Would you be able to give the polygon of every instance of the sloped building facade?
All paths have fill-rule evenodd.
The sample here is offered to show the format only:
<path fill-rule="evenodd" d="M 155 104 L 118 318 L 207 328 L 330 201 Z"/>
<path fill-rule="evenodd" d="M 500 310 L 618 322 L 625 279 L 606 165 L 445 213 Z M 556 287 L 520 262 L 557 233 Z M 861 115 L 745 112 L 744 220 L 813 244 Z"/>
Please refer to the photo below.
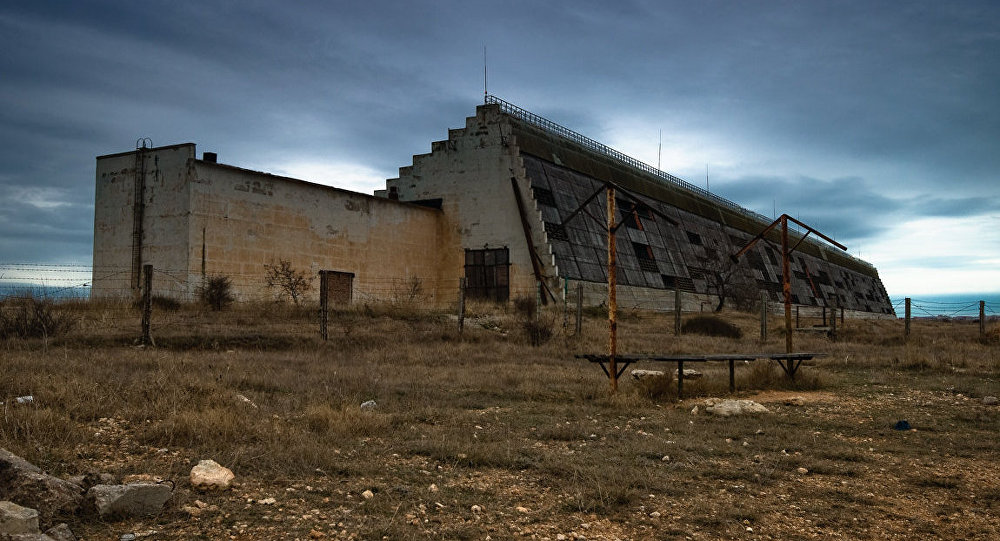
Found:
<path fill-rule="evenodd" d="M 490 97 L 461 128 L 449 130 L 447 139 L 431 143 L 430 153 L 417 155 L 373 197 L 195 159 L 193 145 L 178 145 L 184 156 L 163 157 L 163 167 L 142 188 L 135 180 L 138 161 L 131 152 L 98 158 L 97 214 L 95 218 L 95 292 L 98 269 L 136 268 L 135 243 L 152 257 L 174 245 L 171 261 L 184 260 L 186 289 L 173 292 L 189 296 L 202 275 L 227 272 L 241 275 L 240 294 L 251 297 L 264 260 L 288 259 L 313 271 L 331 269 L 353 274 L 356 298 L 387 296 L 385 284 L 418 280 L 428 298 L 441 307 L 457 300 L 459 278 L 464 278 L 467 296 L 502 300 L 539 294 L 551 302 L 582 285 L 587 305 L 603 304 L 607 293 L 607 211 L 602 191 L 608 185 L 616 188 L 617 256 L 618 306 L 671 310 L 677 288 L 687 311 L 715 304 L 721 275 L 725 274 L 730 289 L 781 300 L 781 251 L 772 238 L 755 246 L 735 269 L 728 266 L 728 257 L 769 224 L 770 220 L 497 98 Z M 859 315 L 892 315 L 892 306 L 874 267 L 831 246 L 808 239 L 800 244 L 792 260 L 793 303 L 808 306 L 836 305 Z M 147 223 L 135 237 L 133 199 L 141 188 Z M 177 194 L 177 209 L 167 211 L 166 194 Z M 358 209 L 368 209 L 367 218 L 358 219 Z M 228 216 L 241 211 L 239 221 Z M 174 223 L 162 232 L 160 224 Z"/>

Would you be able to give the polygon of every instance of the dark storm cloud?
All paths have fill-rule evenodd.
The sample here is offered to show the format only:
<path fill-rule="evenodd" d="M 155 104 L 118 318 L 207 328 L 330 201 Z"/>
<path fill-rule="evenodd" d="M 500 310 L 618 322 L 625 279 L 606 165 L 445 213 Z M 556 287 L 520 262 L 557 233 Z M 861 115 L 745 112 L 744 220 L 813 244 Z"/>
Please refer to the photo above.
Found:
<path fill-rule="evenodd" d="M 389 177 L 471 115 L 482 94 L 483 45 L 488 46 L 490 92 L 600 141 L 625 126 L 654 133 L 660 128 L 682 140 L 693 133 L 741 156 L 712 190 L 768 216 L 773 205 L 843 239 L 873 239 L 893 223 L 917 215 L 954 216 L 995 212 L 1000 118 L 995 95 L 1000 83 L 998 4 L 990 2 L 770 2 L 765 4 L 720 2 L 366 2 L 52 2 L 45 1 L 0 6 L 0 189 L 10 201 L 0 206 L 0 261 L 44 258 L 46 244 L 90 258 L 94 156 L 131 149 L 137 137 L 150 137 L 156 145 L 192 141 L 219 154 L 223 162 L 266 169 L 294 160 L 342 162 L 364 166 Z"/>

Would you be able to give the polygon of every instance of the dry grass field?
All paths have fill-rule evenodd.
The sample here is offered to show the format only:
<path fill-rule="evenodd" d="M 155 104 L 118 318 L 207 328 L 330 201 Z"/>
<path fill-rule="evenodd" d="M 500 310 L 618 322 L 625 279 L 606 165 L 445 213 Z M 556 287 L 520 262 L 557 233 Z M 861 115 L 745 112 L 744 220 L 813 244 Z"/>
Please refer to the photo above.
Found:
<path fill-rule="evenodd" d="M 74 322 L 69 334 L 43 339 L 9 338 L 0 344 L 0 445 L 59 477 L 89 472 L 154 475 L 176 481 L 175 494 L 161 516 L 112 522 L 82 516 L 70 525 L 81 540 L 106 540 L 131 532 L 141 539 L 757 539 L 999 539 L 1000 531 L 1000 406 L 983 404 L 983 397 L 1000 395 L 1000 334 L 993 323 L 990 341 L 980 343 L 977 323 L 917 321 L 907 343 L 901 322 L 848 320 L 836 342 L 814 333 L 795 334 L 796 350 L 826 353 L 802 368 L 793 383 L 776 366 L 761 362 L 737 367 L 737 396 L 764 403 L 771 413 L 725 418 L 690 412 L 707 397 L 730 397 L 725 366 L 697 366 L 706 376 L 685 383 L 685 400 L 678 402 L 672 385 L 640 386 L 625 377 L 614 396 L 601 369 L 572 355 L 606 350 L 606 323 L 596 312 L 585 319 L 582 337 L 563 330 L 561 314 L 542 314 L 553 324 L 553 337 L 541 346 L 531 346 L 518 315 L 488 306 L 472 306 L 461 337 L 453 315 L 429 313 L 412 306 L 361 307 L 332 315 L 329 342 L 318 339 L 313 310 L 244 305 L 219 313 L 188 307 L 154 313 L 155 347 L 138 347 L 139 315 L 129 308 L 75 304 L 57 308 Z M 769 341 L 761 344 L 754 315 L 724 312 L 721 317 L 743 328 L 743 339 L 673 335 L 672 317 L 651 313 L 622 313 L 619 324 L 621 353 L 783 352 L 784 340 L 774 320 Z M 237 473 L 236 485 L 227 492 L 206 494 L 193 491 L 187 477 L 193 464 L 210 457 Z M 13 405 L 13 397 L 33 395 L 29 405 Z M 195 499 L 213 507 L 191 514 Z M 898 420 L 907 420 L 912 430 L 893 430 Z M 360 411 L 367 399 L 378 402 L 374 411 Z M 643 362 L 637 368 L 667 369 Z"/>

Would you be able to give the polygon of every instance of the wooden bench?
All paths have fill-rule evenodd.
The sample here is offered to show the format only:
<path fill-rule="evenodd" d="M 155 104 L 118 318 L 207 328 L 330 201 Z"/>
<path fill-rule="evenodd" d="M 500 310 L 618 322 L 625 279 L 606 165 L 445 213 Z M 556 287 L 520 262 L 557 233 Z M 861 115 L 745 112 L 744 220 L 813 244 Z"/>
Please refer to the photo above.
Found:
<path fill-rule="evenodd" d="M 616 369 L 615 379 L 619 378 L 631 363 L 640 361 L 673 362 L 677 364 L 678 399 L 683 396 L 684 362 L 728 362 L 729 368 L 729 380 L 730 392 L 735 392 L 735 361 L 752 362 L 760 359 L 776 361 L 790 379 L 794 379 L 794 375 L 803 361 L 812 359 L 823 354 L 817 353 L 794 353 L 774 354 L 761 353 L 757 354 L 713 354 L 691 355 L 653 354 L 631 354 L 615 355 Z M 605 363 L 609 363 L 610 356 L 605 354 L 577 354 L 575 357 L 599 364 L 606 375 L 611 378 L 611 373 Z"/>

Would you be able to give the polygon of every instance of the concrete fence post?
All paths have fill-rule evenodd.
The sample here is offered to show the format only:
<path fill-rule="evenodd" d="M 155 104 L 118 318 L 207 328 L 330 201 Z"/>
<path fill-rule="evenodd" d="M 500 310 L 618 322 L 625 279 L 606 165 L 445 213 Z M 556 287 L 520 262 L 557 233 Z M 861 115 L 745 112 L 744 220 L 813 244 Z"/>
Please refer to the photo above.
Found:
<path fill-rule="evenodd" d="M 579 283 L 577 286 L 576 313 L 576 321 L 575 334 L 578 336 L 582 333 L 582 327 L 583 293 L 583 284 Z"/>
<path fill-rule="evenodd" d="M 329 293 L 328 288 L 327 271 L 323 270 L 319 270 L 320 292 L 320 308 L 319 312 L 320 320 L 320 332 L 321 336 L 324 341 L 328 340 L 328 324 L 329 308 L 328 301 Z"/>
<path fill-rule="evenodd" d="M 767 339 L 767 308 L 768 306 L 767 293 L 762 291 L 761 298 L 760 327 L 760 340 L 765 343 Z"/>
<path fill-rule="evenodd" d="M 457 329 L 459 334 L 462 334 L 464 327 L 465 305 L 465 300 L 466 278 L 459 278 L 458 305 L 458 316 Z"/>
<path fill-rule="evenodd" d="M 152 282 L 153 266 L 150 264 L 144 264 L 142 268 L 142 298 L 141 302 L 142 310 L 141 322 L 142 336 L 141 343 L 144 345 L 153 345 L 151 334 L 152 289 Z"/>
<path fill-rule="evenodd" d="M 674 332 L 676 336 L 681 336 L 681 318 L 682 308 L 681 293 L 679 288 L 675 287 L 674 304 Z"/>
<path fill-rule="evenodd" d="M 981 341 L 984 341 L 986 338 L 985 315 L 985 301 L 980 299 L 979 304 L 979 336 Z"/>
<path fill-rule="evenodd" d="M 905 340 L 908 340 L 910 334 L 911 328 L 911 298 L 907 297 L 905 299 L 905 309 L 904 336 Z"/>

